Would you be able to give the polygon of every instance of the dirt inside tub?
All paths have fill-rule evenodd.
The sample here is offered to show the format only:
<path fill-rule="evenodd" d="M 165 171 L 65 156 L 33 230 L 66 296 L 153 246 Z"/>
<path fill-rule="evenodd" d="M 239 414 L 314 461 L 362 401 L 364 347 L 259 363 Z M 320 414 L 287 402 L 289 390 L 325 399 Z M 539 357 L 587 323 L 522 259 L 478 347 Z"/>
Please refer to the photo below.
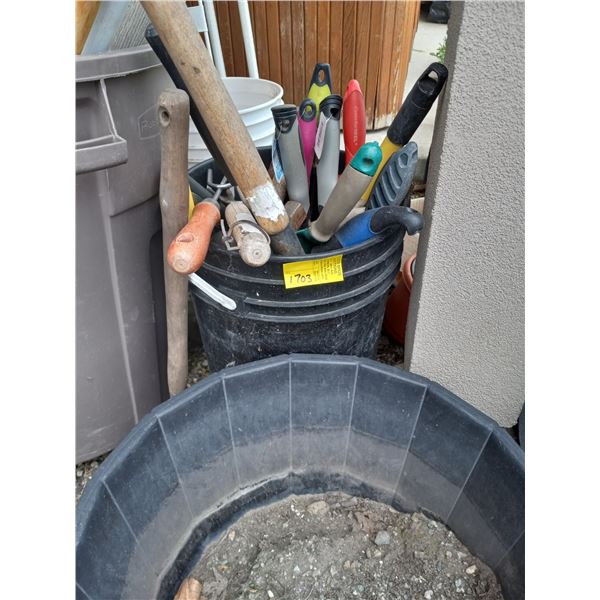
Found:
<path fill-rule="evenodd" d="M 472 555 L 447 527 L 418 513 L 400 513 L 387 505 L 341 493 L 328 493 L 317 495 L 294 496 L 247 513 L 225 532 L 220 539 L 208 547 L 190 574 L 202 583 L 204 600 L 338 600 L 361 599 L 392 600 L 440 600 L 469 599 L 502 600 L 500 587 L 491 569 Z"/>

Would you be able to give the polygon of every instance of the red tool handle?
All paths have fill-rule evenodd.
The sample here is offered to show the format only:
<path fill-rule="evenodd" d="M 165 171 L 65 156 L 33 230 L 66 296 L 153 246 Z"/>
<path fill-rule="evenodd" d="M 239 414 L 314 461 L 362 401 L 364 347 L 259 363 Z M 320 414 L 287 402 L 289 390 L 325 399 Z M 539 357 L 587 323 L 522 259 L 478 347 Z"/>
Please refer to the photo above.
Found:
<path fill-rule="evenodd" d="M 220 212 L 216 205 L 210 201 L 202 201 L 195 206 L 190 220 L 180 231 L 170 245 L 167 252 L 167 261 L 171 268 L 177 272 L 186 275 L 197 271 L 202 265 L 206 256 L 213 229 L 220 222 Z"/>
<path fill-rule="evenodd" d="M 364 98 L 358 81 L 353 79 L 348 83 L 343 100 L 343 132 L 345 148 L 345 165 L 348 165 L 360 147 L 365 143 L 366 135 L 366 118 Z"/>

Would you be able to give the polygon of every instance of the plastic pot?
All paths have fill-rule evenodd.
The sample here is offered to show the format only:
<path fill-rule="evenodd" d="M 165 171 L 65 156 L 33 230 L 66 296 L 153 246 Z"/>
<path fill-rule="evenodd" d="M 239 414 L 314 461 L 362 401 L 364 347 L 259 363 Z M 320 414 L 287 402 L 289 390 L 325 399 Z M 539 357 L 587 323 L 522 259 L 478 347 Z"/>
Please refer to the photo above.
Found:
<path fill-rule="evenodd" d="M 410 299 L 414 276 L 414 265 L 417 254 L 413 254 L 405 262 L 401 270 L 396 279 L 396 286 L 388 298 L 386 306 L 383 324 L 384 331 L 392 338 L 399 343 L 404 344 L 406 328 Z"/>
<path fill-rule="evenodd" d="M 383 319 L 387 294 L 396 277 L 402 256 L 403 237 L 395 229 L 355 246 L 324 253 L 315 252 L 307 256 L 286 257 L 273 255 L 263 267 L 248 267 L 237 253 L 228 251 L 223 243 L 221 231 L 216 230 L 213 234 L 205 261 L 198 274 L 222 293 L 236 302 L 236 309 L 231 311 L 217 303 L 195 287 L 191 288 L 196 317 L 211 371 L 291 352 L 304 353 L 321 353 L 375 357 Z M 344 281 L 327 284 L 287 289 L 284 283 L 283 264 L 337 256 L 341 256 Z M 188 174 L 205 186 L 208 169 L 213 167 L 215 180 L 220 181 L 221 174 L 211 159 L 193 167 Z M 266 165 L 271 160 L 271 148 L 262 148 L 258 151 Z M 344 164 L 344 152 L 339 158 L 340 170 Z"/>
<path fill-rule="evenodd" d="M 524 454 L 520 448 L 500 426 L 451 393 L 425 378 L 368 359 L 311 355 L 285 355 L 221 371 L 157 407 L 143 419 L 97 471 L 78 504 L 76 540 L 77 599 L 85 600 L 171 598 L 206 546 L 245 511 L 288 495 L 336 490 L 385 502 L 402 511 L 420 510 L 448 525 L 469 549 L 491 567 L 499 579 L 506 600 L 524 599 Z"/>

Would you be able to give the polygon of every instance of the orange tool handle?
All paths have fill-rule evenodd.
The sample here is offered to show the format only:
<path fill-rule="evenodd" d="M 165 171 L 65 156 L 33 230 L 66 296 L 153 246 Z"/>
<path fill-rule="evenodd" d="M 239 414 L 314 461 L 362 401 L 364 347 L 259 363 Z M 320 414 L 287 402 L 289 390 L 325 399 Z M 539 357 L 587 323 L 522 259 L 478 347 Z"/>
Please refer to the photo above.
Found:
<path fill-rule="evenodd" d="M 167 252 L 167 261 L 171 268 L 178 273 L 186 275 L 197 271 L 202 265 L 206 256 L 213 229 L 220 222 L 220 212 L 216 205 L 209 201 L 202 201 L 195 206 L 190 220 L 180 231 L 170 245 Z"/>

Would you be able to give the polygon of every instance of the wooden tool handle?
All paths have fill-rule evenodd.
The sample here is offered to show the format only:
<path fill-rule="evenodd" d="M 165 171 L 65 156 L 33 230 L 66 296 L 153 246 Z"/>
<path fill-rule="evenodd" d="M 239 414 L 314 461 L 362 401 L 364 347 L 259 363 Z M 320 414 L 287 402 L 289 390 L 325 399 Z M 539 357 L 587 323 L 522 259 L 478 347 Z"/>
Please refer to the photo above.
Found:
<path fill-rule="evenodd" d="M 301 203 L 296 201 L 288 200 L 288 202 L 284 205 L 290 219 L 290 224 L 291 228 L 295 231 L 299 229 L 306 219 L 307 213 L 304 207 Z"/>
<path fill-rule="evenodd" d="M 187 173 L 187 158 L 189 115 L 189 100 L 187 94 L 181 90 L 167 89 L 160 95 L 158 105 L 158 120 L 161 138 L 161 167 L 159 200 L 162 219 L 163 257 L 167 257 L 167 250 L 170 243 L 187 221 L 189 196 Z M 188 289 L 187 278 L 181 276 L 168 267 L 164 259 L 164 269 L 167 327 L 167 375 L 169 392 L 171 396 L 185 389 L 188 370 L 187 334 L 188 312 L 187 293 Z"/>
<path fill-rule="evenodd" d="M 187 577 L 182 583 L 176 595 L 173 600 L 202 600 L 201 596 L 203 587 L 201 583 L 197 580 L 192 577 Z"/>
<path fill-rule="evenodd" d="M 213 230 L 220 220 L 220 211 L 212 201 L 203 201 L 196 205 L 189 222 L 183 227 L 170 244 L 167 253 L 167 261 L 171 268 L 178 273 L 187 275 L 196 271 L 201 267 L 205 259 Z"/>
<path fill-rule="evenodd" d="M 268 239 L 259 229 L 250 211 L 243 202 L 236 201 L 228 204 L 225 211 L 225 218 L 239 249 L 240 256 L 245 263 L 250 266 L 256 267 L 264 265 L 269 259 L 271 255 L 271 250 Z"/>
<path fill-rule="evenodd" d="M 76 0 L 76 53 L 77 55 L 81 54 L 93 25 L 100 6 L 100 1 L 96 0 Z"/>
<path fill-rule="evenodd" d="M 282 231 L 289 224 L 289 218 L 254 145 L 202 41 L 183 1 L 166 2 L 158 0 L 143 0 L 142 4 L 166 48 L 169 55 L 179 71 L 192 99 L 196 105 L 237 184 L 246 198 L 258 223 L 270 234 Z"/>
<path fill-rule="evenodd" d="M 285 176 L 282 176 L 281 181 L 277 182 L 274 172 L 273 162 L 271 162 L 268 169 L 268 173 L 271 180 L 276 191 L 282 202 L 285 200 L 287 193 L 287 186 Z"/>

